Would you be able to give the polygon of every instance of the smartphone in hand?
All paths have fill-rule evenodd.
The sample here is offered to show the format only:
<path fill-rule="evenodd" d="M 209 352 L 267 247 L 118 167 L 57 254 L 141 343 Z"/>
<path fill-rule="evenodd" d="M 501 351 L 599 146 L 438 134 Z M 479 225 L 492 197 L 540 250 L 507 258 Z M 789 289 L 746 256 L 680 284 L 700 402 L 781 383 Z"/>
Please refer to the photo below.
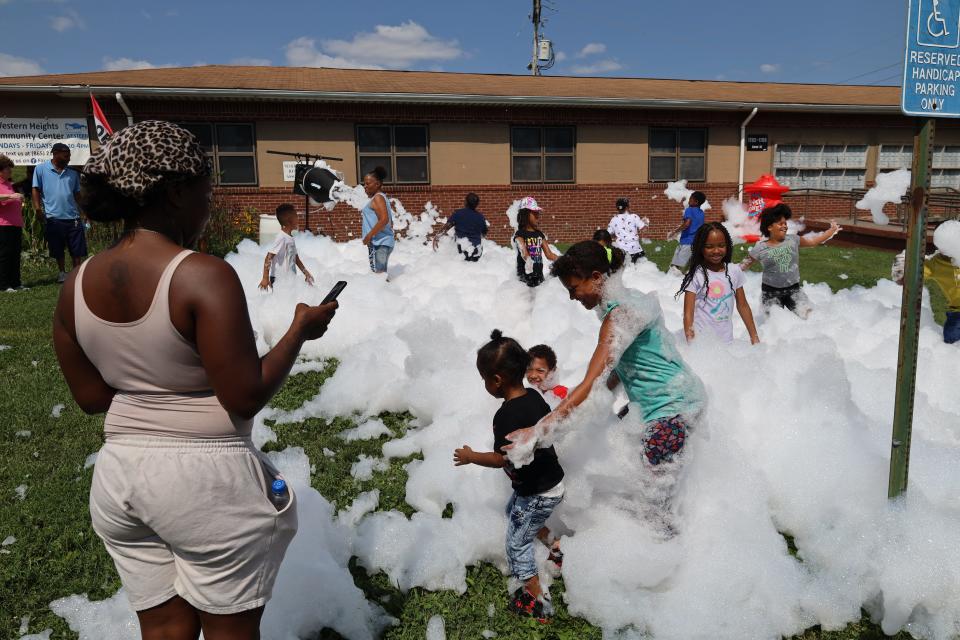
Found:
<path fill-rule="evenodd" d="M 347 285 L 347 281 L 338 281 L 331 289 L 319 305 L 323 305 L 335 301 L 339 295 Z"/>

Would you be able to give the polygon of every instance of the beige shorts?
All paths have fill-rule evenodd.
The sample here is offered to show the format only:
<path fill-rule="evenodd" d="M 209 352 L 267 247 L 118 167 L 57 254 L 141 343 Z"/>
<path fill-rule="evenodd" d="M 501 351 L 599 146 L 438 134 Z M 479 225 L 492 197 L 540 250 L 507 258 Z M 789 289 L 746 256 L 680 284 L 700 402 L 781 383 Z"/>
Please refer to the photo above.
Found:
<path fill-rule="evenodd" d="M 687 245 L 679 244 L 676 248 L 671 263 L 672 266 L 676 266 L 681 269 L 685 269 L 690 260 L 692 253 L 692 245 Z"/>
<path fill-rule="evenodd" d="M 97 458 L 90 497 L 92 524 L 113 559 L 132 607 L 138 611 L 157 606 L 177 594 L 199 610 L 215 614 L 231 614 L 264 606 L 269 598 L 285 551 L 297 529 L 295 497 L 291 489 L 288 504 L 279 513 L 269 498 L 269 484 L 280 474 L 247 438 L 201 440 L 164 437 L 110 436 Z"/>

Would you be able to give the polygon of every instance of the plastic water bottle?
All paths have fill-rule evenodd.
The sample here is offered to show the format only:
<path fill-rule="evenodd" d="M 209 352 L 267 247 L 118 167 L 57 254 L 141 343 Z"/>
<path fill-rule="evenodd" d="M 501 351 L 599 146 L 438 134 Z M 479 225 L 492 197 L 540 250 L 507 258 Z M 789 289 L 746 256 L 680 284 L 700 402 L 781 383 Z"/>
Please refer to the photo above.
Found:
<path fill-rule="evenodd" d="M 271 486 L 271 501 L 279 512 L 284 509 L 289 501 L 289 493 L 286 482 L 282 479 L 275 479 Z"/>

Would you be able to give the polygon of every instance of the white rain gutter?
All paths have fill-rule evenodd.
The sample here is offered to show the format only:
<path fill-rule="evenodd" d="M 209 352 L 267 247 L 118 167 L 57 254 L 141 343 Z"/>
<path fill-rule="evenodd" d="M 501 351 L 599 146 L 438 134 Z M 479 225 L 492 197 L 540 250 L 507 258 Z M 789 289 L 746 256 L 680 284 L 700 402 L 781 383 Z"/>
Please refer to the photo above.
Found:
<path fill-rule="evenodd" d="M 128 126 L 132 126 L 134 122 L 132 113 L 125 101 L 121 92 L 118 91 L 115 93 L 115 97 L 118 103 L 127 116 L 127 122 Z"/>
<path fill-rule="evenodd" d="M 736 101 L 635 98 L 611 98 L 588 96 L 530 96 L 469 94 L 305 91 L 266 89 L 217 89 L 117 86 L 55 85 L 0 85 L 0 95 L 8 92 L 27 93 L 52 93 L 60 95 L 86 95 L 90 90 L 105 93 L 123 90 L 127 95 L 148 96 L 167 98 L 214 98 L 244 100 L 283 100 L 287 101 L 439 104 L 577 106 L 621 108 L 632 108 L 720 110 L 741 110 L 753 108 L 756 104 Z M 901 114 L 899 105 L 820 104 L 783 102 L 763 104 L 766 111 L 876 114 Z"/>
<path fill-rule="evenodd" d="M 754 107 L 749 115 L 742 123 L 740 129 L 740 142 L 739 165 L 738 192 L 739 202 L 743 202 L 744 171 L 745 161 L 745 145 L 746 127 L 758 112 L 758 107 Z"/>

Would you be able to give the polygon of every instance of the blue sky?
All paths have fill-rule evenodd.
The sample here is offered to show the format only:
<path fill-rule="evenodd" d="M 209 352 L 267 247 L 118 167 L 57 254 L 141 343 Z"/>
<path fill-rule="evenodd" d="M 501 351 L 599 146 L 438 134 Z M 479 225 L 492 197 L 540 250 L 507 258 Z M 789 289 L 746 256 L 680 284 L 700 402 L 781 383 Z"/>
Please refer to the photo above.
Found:
<path fill-rule="evenodd" d="M 205 64 L 252 64 L 365 67 L 524 74 L 531 53 L 530 0 L 489 0 L 483 3 L 452 0 L 329 2 L 165 2 L 70 0 L 0 0 L 0 76 Z M 559 60 L 547 74 L 865 84 L 899 84 L 903 51 L 906 2 L 893 0 L 722 1 L 718 0 L 548 0 L 556 10 L 544 9 L 545 33 L 555 44 Z"/>

